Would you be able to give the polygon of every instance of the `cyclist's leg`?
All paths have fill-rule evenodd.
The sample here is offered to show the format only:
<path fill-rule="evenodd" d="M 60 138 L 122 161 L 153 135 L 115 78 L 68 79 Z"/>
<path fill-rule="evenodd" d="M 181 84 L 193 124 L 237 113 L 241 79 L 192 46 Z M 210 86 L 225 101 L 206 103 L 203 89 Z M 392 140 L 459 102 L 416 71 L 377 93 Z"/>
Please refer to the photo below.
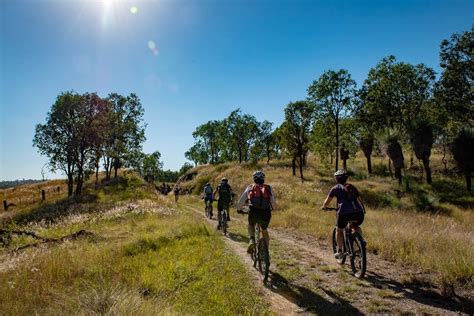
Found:
<path fill-rule="evenodd" d="M 344 247 L 344 238 L 343 231 L 345 227 L 347 224 L 347 219 L 345 215 L 343 214 L 338 214 L 336 218 L 336 239 L 338 248 L 338 252 L 342 252 L 342 251 Z"/>
<path fill-rule="evenodd" d="M 218 224 L 217 229 L 220 229 L 221 214 L 223 207 L 222 203 L 219 200 L 218 202 L 218 206 L 217 204 L 218 209 L 217 218 Z"/>
<path fill-rule="evenodd" d="M 255 211 L 251 210 L 249 211 L 248 220 L 248 228 L 249 242 L 249 246 L 247 251 L 250 252 L 252 251 L 254 246 L 255 246 L 255 238 L 259 236 L 255 236 L 255 227 L 257 220 Z"/>
<path fill-rule="evenodd" d="M 268 227 L 271 219 L 271 211 L 269 210 L 262 210 L 259 214 L 259 222 L 261 226 L 263 235 L 268 248 L 269 250 L 269 245 L 270 239 L 268 231 Z"/>

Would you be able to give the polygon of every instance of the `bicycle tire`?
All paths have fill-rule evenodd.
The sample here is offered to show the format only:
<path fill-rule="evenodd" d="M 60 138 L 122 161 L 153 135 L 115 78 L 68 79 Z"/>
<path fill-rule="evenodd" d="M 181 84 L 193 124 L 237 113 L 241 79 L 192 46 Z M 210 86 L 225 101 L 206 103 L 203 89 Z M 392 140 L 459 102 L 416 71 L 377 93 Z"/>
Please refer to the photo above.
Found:
<path fill-rule="evenodd" d="M 335 227 L 332 234 L 332 243 L 333 253 L 336 254 L 338 249 L 337 242 L 336 233 L 337 229 Z M 343 258 L 339 259 L 336 258 L 337 264 L 338 262 L 341 266 L 342 265 L 345 263 L 346 257 L 345 255 Z M 345 252 L 346 249 L 345 245 L 345 241 L 344 244 L 343 251 Z"/>
<path fill-rule="evenodd" d="M 254 269 L 255 268 L 257 268 L 257 265 L 259 261 L 258 251 L 258 247 L 255 245 L 254 249 L 251 255 L 253 262 Z M 255 225 L 255 229 L 254 238 L 259 238 L 260 234 L 260 229 L 258 225 Z"/>
<path fill-rule="evenodd" d="M 259 241 L 258 245 L 259 263 L 259 270 L 264 277 L 263 281 L 264 283 L 267 281 L 269 273 L 269 269 L 270 263 L 268 249 L 267 244 L 264 238 L 260 238 Z"/>
<path fill-rule="evenodd" d="M 365 274 L 367 265 L 366 253 L 365 244 L 362 238 L 359 233 L 355 232 L 352 236 L 352 252 L 350 260 L 352 272 L 356 278 L 363 278 Z"/>
<path fill-rule="evenodd" d="M 224 237 L 227 233 L 227 216 L 226 211 L 223 210 L 221 213 L 221 229 L 224 235 Z"/>

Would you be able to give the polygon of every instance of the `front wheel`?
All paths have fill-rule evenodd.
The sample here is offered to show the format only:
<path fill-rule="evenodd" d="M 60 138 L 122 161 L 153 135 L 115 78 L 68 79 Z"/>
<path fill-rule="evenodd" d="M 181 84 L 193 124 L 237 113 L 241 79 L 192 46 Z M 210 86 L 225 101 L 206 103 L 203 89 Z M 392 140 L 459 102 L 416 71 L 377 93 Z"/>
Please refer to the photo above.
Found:
<path fill-rule="evenodd" d="M 361 235 L 356 232 L 353 234 L 352 255 L 350 259 L 352 271 L 355 277 L 359 278 L 363 278 L 365 274 L 366 270 L 367 263 L 366 254 L 365 243 Z"/>
<path fill-rule="evenodd" d="M 332 239 L 333 253 L 336 254 L 338 249 L 337 242 L 337 238 L 336 236 L 337 232 L 337 228 L 334 228 L 332 235 Z M 337 263 L 341 264 L 341 265 L 345 263 L 346 258 L 345 256 L 340 259 L 338 259 L 336 258 Z M 345 247 L 344 245 L 343 250 L 345 253 Z"/>

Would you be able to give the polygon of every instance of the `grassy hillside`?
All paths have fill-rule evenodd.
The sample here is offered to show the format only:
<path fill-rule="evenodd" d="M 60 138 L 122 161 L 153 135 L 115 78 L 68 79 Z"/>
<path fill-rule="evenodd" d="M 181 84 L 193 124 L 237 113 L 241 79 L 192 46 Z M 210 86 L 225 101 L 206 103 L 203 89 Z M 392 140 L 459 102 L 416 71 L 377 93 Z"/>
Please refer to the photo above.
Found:
<path fill-rule="evenodd" d="M 170 197 L 158 196 L 151 187 L 131 174 L 103 184 L 97 189 L 90 185 L 81 199 L 64 199 L 33 206 L 14 213 L 1 225 L 0 248 L 0 303 L 2 315 L 39 314 L 127 314 L 259 314 L 266 313 L 268 306 L 257 294 L 244 267 L 228 249 L 215 232 L 209 230 L 200 216 L 193 212 L 176 208 Z M 24 235 L 19 232 L 34 232 L 34 235 Z"/>
<path fill-rule="evenodd" d="M 369 250 L 388 260 L 431 271 L 434 276 L 433 280 L 428 280 L 442 286 L 448 293 L 455 286 L 471 290 L 474 283 L 474 229 L 474 195 L 466 191 L 462 179 L 455 176 L 445 176 L 435 170 L 441 170 L 440 158 L 435 156 L 432 163 L 434 167 L 433 184 L 429 186 L 420 181 L 419 169 L 415 167 L 406 172 L 406 180 L 400 188 L 397 181 L 387 176 L 374 175 L 368 178 L 365 169 L 365 160 L 360 156 L 347 162 L 353 175 L 349 181 L 357 186 L 361 192 L 368 209 L 363 227 Z M 178 185 L 199 195 L 205 182 L 210 181 L 215 187 L 223 176 L 227 177 L 234 191 L 239 195 L 251 181 L 251 176 L 254 170 L 263 169 L 267 176 L 267 182 L 273 186 L 276 194 L 278 211 L 274 212 L 270 226 L 297 231 L 329 242 L 330 234 L 335 221 L 335 214 L 321 211 L 320 207 L 334 181 L 330 169 L 312 157 L 305 172 L 306 180 L 302 183 L 299 177 L 292 176 L 290 163 L 285 161 L 274 161 L 269 164 L 245 165 L 230 163 L 214 166 L 200 166 L 188 172 L 187 179 Z M 376 173 L 383 174 L 386 170 L 387 163 L 381 158 L 375 158 L 373 162 Z M 412 280 L 423 282 L 427 280 Z"/>

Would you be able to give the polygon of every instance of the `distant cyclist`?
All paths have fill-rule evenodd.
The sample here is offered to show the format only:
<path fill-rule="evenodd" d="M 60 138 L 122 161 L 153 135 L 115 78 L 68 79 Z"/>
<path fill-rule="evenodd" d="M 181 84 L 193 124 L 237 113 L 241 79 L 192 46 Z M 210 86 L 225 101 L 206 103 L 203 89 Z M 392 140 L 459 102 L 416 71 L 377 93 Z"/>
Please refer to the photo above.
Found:
<path fill-rule="evenodd" d="M 269 246 L 269 234 L 267 229 L 271 218 L 271 211 L 275 209 L 275 196 L 271 186 L 263 183 L 265 182 L 265 174 L 261 171 L 256 171 L 253 175 L 254 184 L 248 186 L 242 194 L 237 203 L 236 207 L 239 213 L 241 212 L 243 205 L 247 202 L 249 203 L 248 232 L 250 238 L 249 245 L 247 252 L 251 254 L 256 244 L 255 237 L 255 225 L 259 223 L 268 248 Z"/>
<path fill-rule="evenodd" d="M 223 209 L 227 210 L 227 221 L 230 221 L 229 209 L 230 201 L 231 203 L 233 193 L 231 188 L 229 184 L 228 183 L 228 179 L 224 177 L 224 178 L 221 179 L 221 182 L 217 187 L 214 193 L 214 198 L 218 201 L 217 205 L 218 209 L 218 225 L 217 229 L 220 229 L 220 219 L 221 213 Z"/>
<path fill-rule="evenodd" d="M 343 246 L 344 242 L 343 231 L 349 221 L 357 221 L 357 231 L 362 237 L 362 231 L 359 225 L 363 224 L 365 210 L 363 202 L 357 189 L 354 185 L 347 183 L 348 175 L 346 171 L 342 169 L 335 172 L 334 176 L 337 183 L 334 187 L 333 186 L 323 204 L 322 209 L 327 208 L 334 197 L 336 197 L 337 201 L 336 226 L 337 228 L 337 245 L 338 249 L 335 255 L 337 259 L 343 259 Z"/>
<path fill-rule="evenodd" d="M 177 186 L 176 185 L 173 191 L 175 198 L 175 202 L 178 202 L 179 195 L 181 190 L 181 188 Z"/>
<path fill-rule="evenodd" d="M 204 195 L 203 197 L 205 205 L 205 210 L 207 206 L 207 201 L 210 201 L 210 217 L 211 219 L 213 215 L 212 211 L 213 195 L 213 189 L 210 183 L 206 183 L 203 190 Z"/>

